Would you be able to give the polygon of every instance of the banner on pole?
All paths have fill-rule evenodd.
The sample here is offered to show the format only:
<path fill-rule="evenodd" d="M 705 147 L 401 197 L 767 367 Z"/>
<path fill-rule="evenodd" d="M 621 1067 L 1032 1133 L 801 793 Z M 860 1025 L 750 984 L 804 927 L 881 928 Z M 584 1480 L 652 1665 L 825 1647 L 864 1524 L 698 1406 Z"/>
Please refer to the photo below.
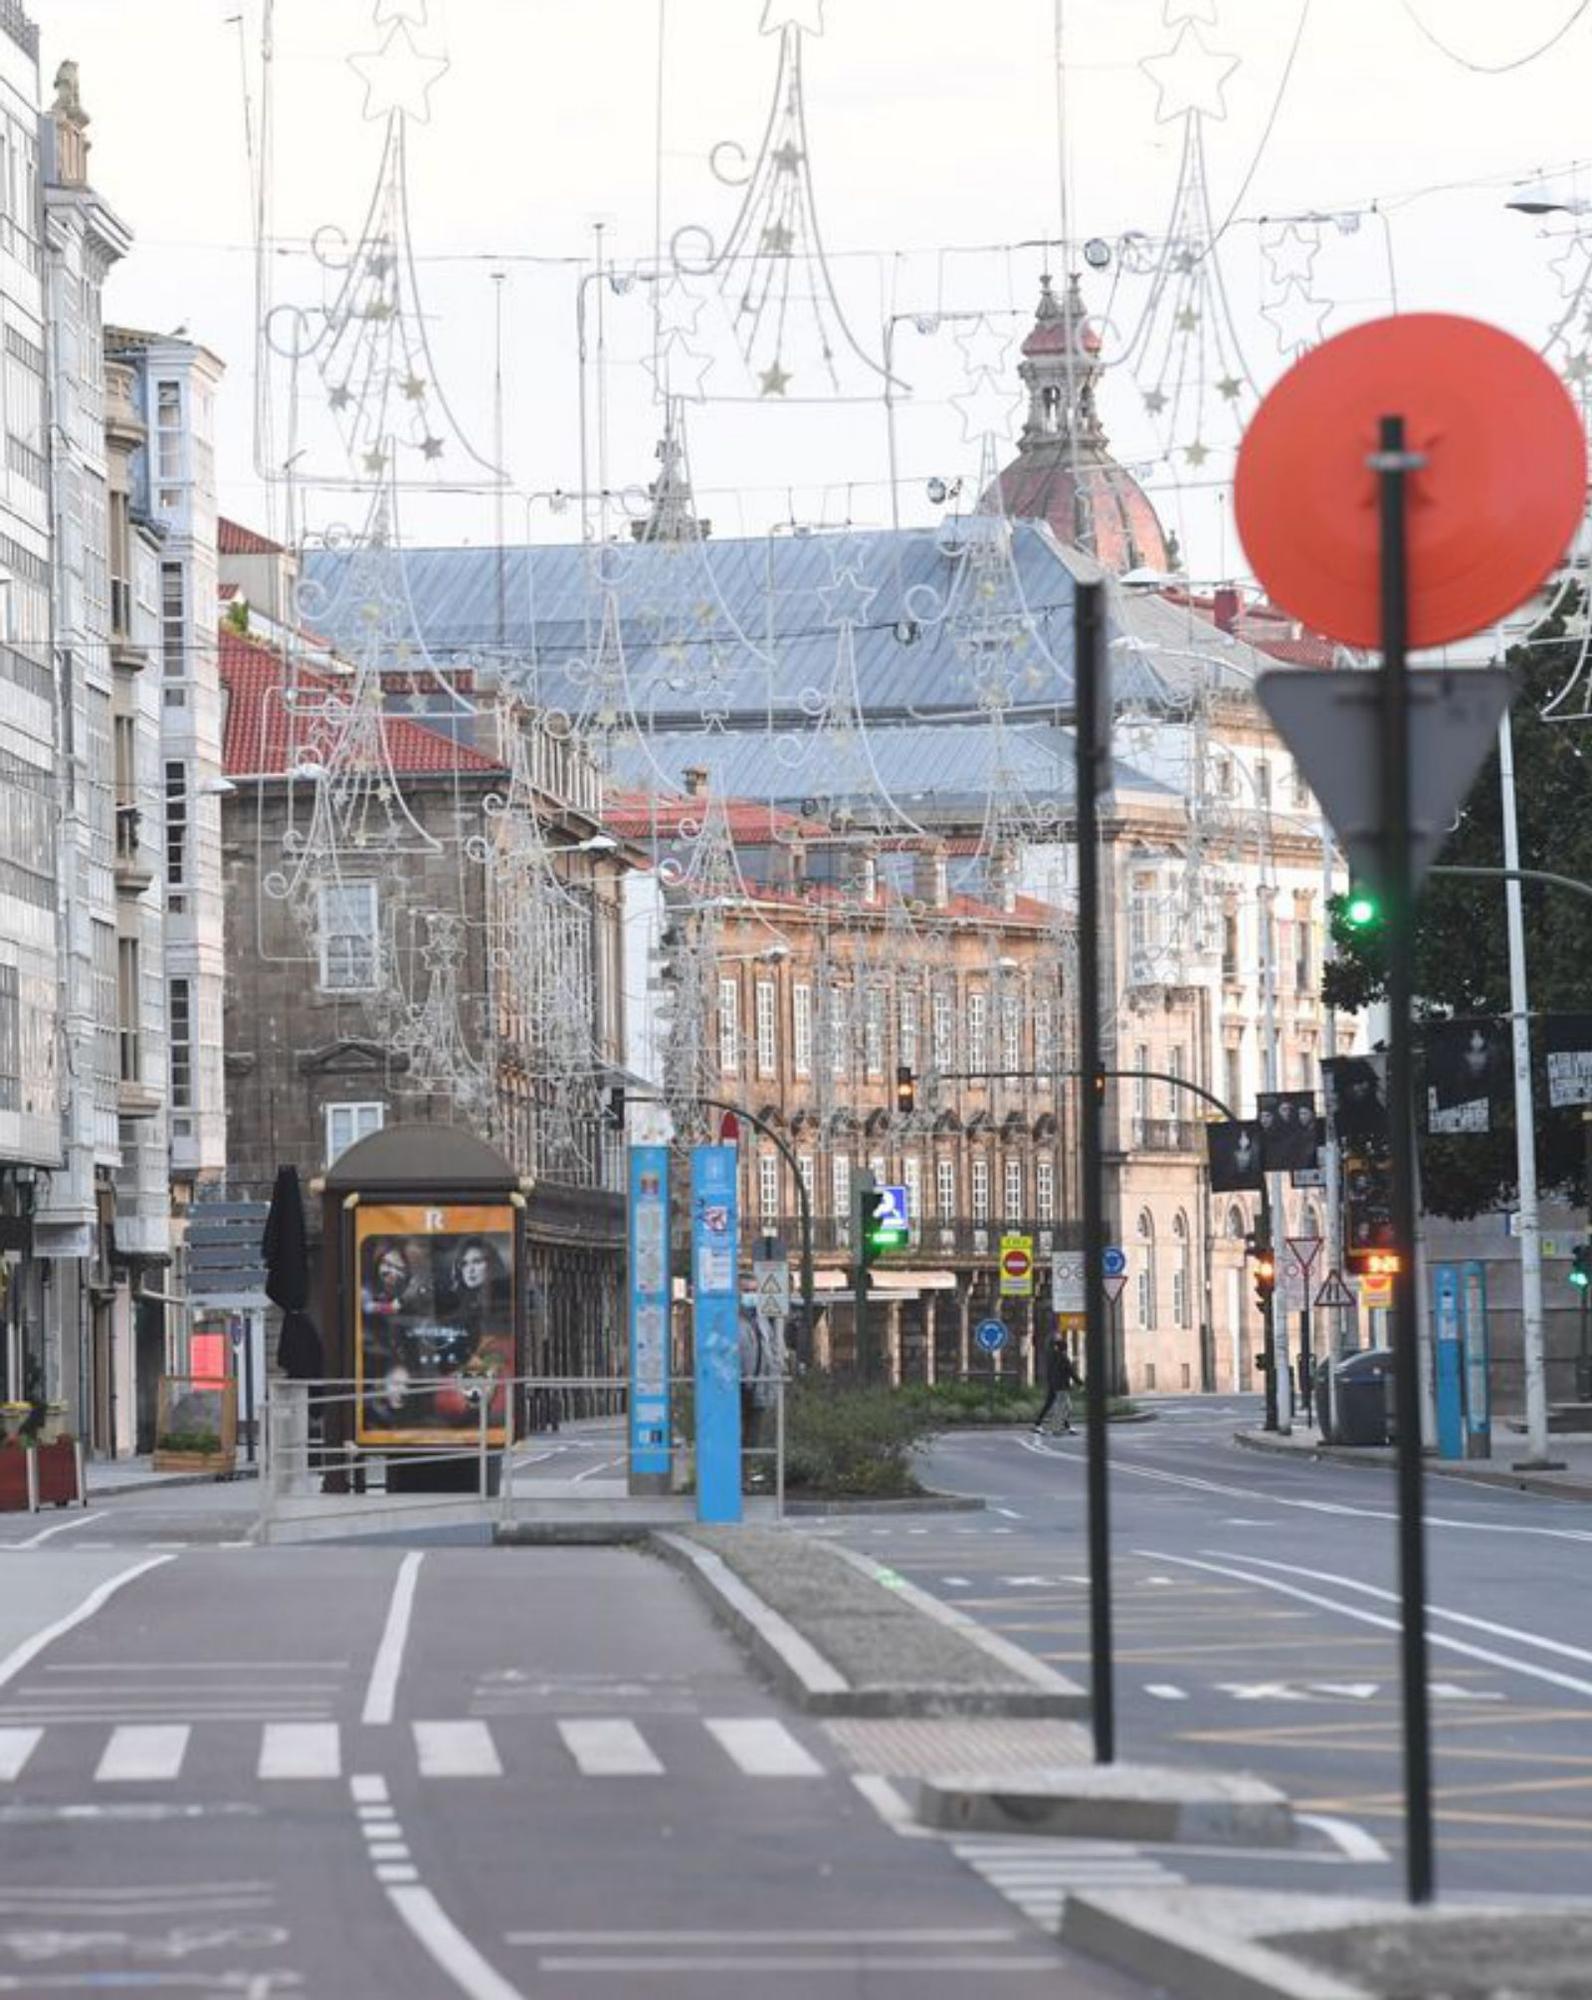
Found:
<path fill-rule="evenodd" d="M 697 1502 L 697 1519 L 707 1522 L 738 1522 L 742 1516 L 738 1256 L 738 1149 L 731 1145 L 697 1145 L 691 1153 L 691 1199 Z"/>
<path fill-rule="evenodd" d="M 629 1200 L 630 1472 L 637 1476 L 667 1476 L 671 1468 L 670 1365 L 669 1148 L 649 1145 L 629 1148 Z"/>

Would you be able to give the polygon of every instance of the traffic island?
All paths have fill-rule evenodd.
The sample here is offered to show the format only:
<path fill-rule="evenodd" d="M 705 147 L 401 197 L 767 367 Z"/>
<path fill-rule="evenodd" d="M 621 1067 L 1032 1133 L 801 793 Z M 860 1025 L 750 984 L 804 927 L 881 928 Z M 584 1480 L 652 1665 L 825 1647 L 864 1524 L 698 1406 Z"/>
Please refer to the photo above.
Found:
<path fill-rule="evenodd" d="M 918 1822 L 939 1831 L 1001 1833 L 1146 1843 L 1232 1844 L 1248 1847 L 1290 1844 L 1294 1837 L 1293 1814 L 1285 1795 L 1261 1780 L 1248 1776 L 1148 1765 L 1114 1764 L 1038 1769 L 1021 1776 L 955 1775 L 926 1779 L 920 1784 L 916 1808 Z"/>
<path fill-rule="evenodd" d="M 1406 1905 L 1280 1893 L 1158 1887 L 1155 1891 L 1110 1891 L 1068 1897 L 1061 1927 L 1062 1941 L 1189 2000 L 1433 2000 L 1582 2000 L 1592 1951 L 1592 1910 L 1583 1904 L 1412 1909 Z"/>
<path fill-rule="evenodd" d="M 684 1571 L 706 1597 L 716 1617 L 738 1637 L 787 1699 L 812 1714 L 869 1717 L 966 1715 L 1071 1718 L 1087 1713 L 1086 1690 L 877 1563 L 798 1531 L 743 1526 L 654 1533 L 649 1546 Z"/>

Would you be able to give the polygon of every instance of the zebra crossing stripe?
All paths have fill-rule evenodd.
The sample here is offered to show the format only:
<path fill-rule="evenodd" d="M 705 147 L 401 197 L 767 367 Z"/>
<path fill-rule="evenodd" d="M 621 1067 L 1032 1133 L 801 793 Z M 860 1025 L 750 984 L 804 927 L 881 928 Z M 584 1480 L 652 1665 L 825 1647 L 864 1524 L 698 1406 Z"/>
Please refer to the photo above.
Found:
<path fill-rule="evenodd" d="M 556 1727 L 581 1773 L 595 1776 L 662 1775 L 663 1767 L 637 1727 L 626 1719 L 561 1719 Z"/>
<path fill-rule="evenodd" d="M 823 1768 L 781 1722 L 770 1718 L 704 1718 L 704 1724 L 744 1774 L 752 1776 L 787 1777 L 822 1777 Z"/>
<path fill-rule="evenodd" d="M 175 1780 L 180 1772 L 192 1732 L 188 1725 L 122 1725 L 113 1730 L 95 1772 L 95 1782 L 161 1782 Z"/>
<path fill-rule="evenodd" d="M 340 1732 L 337 1723 L 267 1723 L 263 1729 L 257 1776 L 262 1780 L 293 1780 L 337 1778 L 341 1773 Z"/>
<path fill-rule="evenodd" d="M 20 1775 L 43 1735 L 42 1729 L 35 1727 L 0 1727 L 0 1782 L 15 1780 Z"/>
<path fill-rule="evenodd" d="M 455 1721 L 416 1721 L 412 1724 L 421 1776 L 441 1778 L 494 1777 L 503 1776 L 503 1769 L 490 1731 L 484 1722 L 472 1720 Z"/>

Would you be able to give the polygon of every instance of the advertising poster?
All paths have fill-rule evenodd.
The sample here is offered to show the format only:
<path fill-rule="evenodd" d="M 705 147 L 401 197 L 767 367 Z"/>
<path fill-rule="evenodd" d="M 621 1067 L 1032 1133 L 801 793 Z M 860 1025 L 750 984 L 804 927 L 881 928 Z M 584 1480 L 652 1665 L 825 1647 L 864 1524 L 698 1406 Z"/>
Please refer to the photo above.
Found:
<path fill-rule="evenodd" d="M 666 1475 L 670 1469 L 670 1295 L 668 1147 L 635 1145 L 629 1149 L 630 1247 L 631 1420 L 631 1472 L 640 1475 Z"/>
<path fill-rule="evenodd" d="M 737 1148 L 723 1145 L 697 1145 L 691 1152 L 691 1181 L 698 1519 L 731 1523 L 741 1519 L 741 1371 L 739 1329 Z"/>
<path fill-rule="evenodd" d="M 515 1372 L 515 1210 L 507 1205 L 372 1204 L 355 1210 L 357 1296 L 353 1346 L 357 1398 L 356 1439 L 360 1444 L 440 1444 L 451 1433 L 478 1434 L 481 1397 L 489 1396 L 489 1442 L 503 1444 L 507 1394 L 500 1384 Z"/>

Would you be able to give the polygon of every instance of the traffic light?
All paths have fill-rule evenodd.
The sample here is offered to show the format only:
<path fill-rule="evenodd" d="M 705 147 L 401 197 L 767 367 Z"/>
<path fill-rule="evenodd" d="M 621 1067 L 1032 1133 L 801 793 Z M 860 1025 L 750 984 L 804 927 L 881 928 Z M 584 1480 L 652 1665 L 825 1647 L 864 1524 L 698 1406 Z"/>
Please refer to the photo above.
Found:
<path fill-rule="evenodd" d="M 1382 907 L 1376 895 L 1362 885 L 1355 884 L 1351 888 L 1341 905 L 1342 921 L 1350 931 L 1365 932 L 1381 921 Z"/>
<path fill-rule="evenodd" d="M 1568 1275 L 1570 1284 L 1584 1294 L 1592 1287 L 1592 1242 L 1576 1247 L 1572 1255 L 1572 1265 Z"/>
<path fill-rule="evenodd" d="M 1256 1305 L 1263 1313 L 1269 1310 L 1275 1288 L 1276 1272 L 1275 1258 L 1268 1238 L 1258 1229 L 1246 1235 L 1245 1251 L 1246 1259 L 1252 1262 Z"/>
<path fill-rule="evenodd" d="M 915 1076 L 910 1064 L 898 1064 L 896 1071 L 895 1094 L 896 1112 L 901 1115 L 910 1115 L 915 1109 Z"/>
<path fill-rule="evenodd" d="M 862 1270 L 870 1267 L 880 1255 L 903 1247 L 907 1236 L 891 1192 L 878 1186 L 872 1176 L 863 1177 L 857 1186 L 855 1196 L 857 1260 Z"/>

